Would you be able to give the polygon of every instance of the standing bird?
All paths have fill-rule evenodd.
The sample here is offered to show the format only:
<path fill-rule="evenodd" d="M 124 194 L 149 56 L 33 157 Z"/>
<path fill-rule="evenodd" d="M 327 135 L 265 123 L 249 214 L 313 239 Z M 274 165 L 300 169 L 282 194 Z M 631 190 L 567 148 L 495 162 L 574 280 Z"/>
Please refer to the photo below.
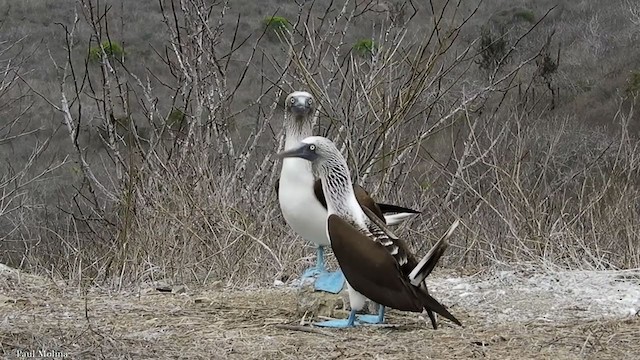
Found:
<path fill-rule="evenodd" d="M 446 240 L 458 224 L 457 220 L 447 233 L 419 263 L 408 249 L 405 243 L 388 231 L 382 222 L 373 217 L 367 215 L 368 210 L 362 208 L 357 199 L 351 183 L 351 177 L 346 161 L 333 142 L 325 138 L 316 136 L 305 138 L 299 145 L 279 154 L 284 158 L 295 158 L 307 161 L 311 164 L 313 173 L 320 178 L 326 199 L 328 215 L 325 229 L 332 248 L 348 284 L 351 312 L 346 321 L 336 320 L 323 325 L 334 327 L 348 327 L 354 325 L 356 311 L 361 310 L 367 298 L 381 305 L 377 323 L 384 323 L 384 306 L 406 311 L 419 312 L 435 312 L 461 326 L 459 321 L 442 305 L 427 292 L 425 279 L 431 272 L 448 245 Z M 433 326 L 436 327 L 435 318 L 430 314 Z"/>
<path fill-rule="evenodd" d="M 337 293 L 343 288 L 344 280 L 343 274 L 339 271 L 331 273 L 326 270 L 324 259 L 324 247 L 330 245 L 326 232 L 326 222 L 327 214 L 325 198 L 320 180 L 315 178 L 312 172 L 311 165 L 307 160 L 296 158 L 284 158 L 280 178 L 276 188 L 281 209 L 287 224 L 304 239 L 317 245 L 317 253 L 316 266 L 308 269 L 304 272 L 302 278 L 315 278 L 314 286 L 316 290 Z M 284 125 L 286 138 L 285 143 L 285 151 L 296 147 L 300 141 L 312 135 L 312 116 L 315 108 L 313 96 L 309 92 L 297 91 L 288 95 L 285 102 L 285 112 Z M 369 209 L 387 224 L 392 225 L 400 223 L 405 219 L 421 212 L 389 204 L 377 204 L 362 187 L 354 184 L 352 188 L 360 205 Z"/>

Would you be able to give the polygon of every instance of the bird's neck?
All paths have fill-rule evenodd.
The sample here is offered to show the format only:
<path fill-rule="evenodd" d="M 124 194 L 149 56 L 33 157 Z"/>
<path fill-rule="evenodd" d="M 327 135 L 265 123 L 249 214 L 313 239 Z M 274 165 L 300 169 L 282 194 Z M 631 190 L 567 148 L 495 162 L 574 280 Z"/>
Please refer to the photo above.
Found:
<path fill-rule="evenodd" d="M 339 163 L 330 165 L 325 173 L 321 178 L 324 192 L 327 203 L 327 209 L 329 214 L 335 214 L 341 217 L 347 218 L 351 220 L 356 224 L 365 225 L 364 214 L 358 202 L 354 192 L 350 174 L 347 164 L 343 160 Z"/>
<path fill-rule="evenodd" d="M 302 116 L 298 116 L 287 114 L 285 120 L 285 150 L 288 150 L 292 148 L 297 146 L 302 140 L 312 135 L 312 125 L 310 119 Z"/>

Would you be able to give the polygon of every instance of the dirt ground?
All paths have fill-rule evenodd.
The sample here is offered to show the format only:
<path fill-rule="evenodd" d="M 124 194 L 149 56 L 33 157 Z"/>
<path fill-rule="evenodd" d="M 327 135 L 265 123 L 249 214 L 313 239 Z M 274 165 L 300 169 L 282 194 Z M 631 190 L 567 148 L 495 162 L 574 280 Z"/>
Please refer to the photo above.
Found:
<path fill-rule="evenodd" d="M 262 289 L 230 290 L 218 287 L 174 287 L 174 293 L 157 291 L 157 286 L 115 293 L 93 288 L 86 295 L 45 279 L 11 270 L 0 271 L 0 355 L 8 359 L 44 355 L 53 358 L 86 359 L 228 359 L 454 359 L 477 358 L 502 359 L 640 359 L 640 319 L 634 306 L 639 305 L 640 277 L 637 273 L 616 273 L 605 276 L 582 272 L 550 276 L 520 271 L 462 276 L 439 274 L 433 280 L 432 291 L 465 324 L 462 329 L 442 320 L 440 329 L 434 331 L 415 314 L 388 311 L 388 322 L 394 326 L 363 326 L 352 329 L 330 330 L 300 325 L 301 316 L 296 312 L 298 292 L 292 287 Z M 584 291 L 594 280 L 593 292 Z"/>

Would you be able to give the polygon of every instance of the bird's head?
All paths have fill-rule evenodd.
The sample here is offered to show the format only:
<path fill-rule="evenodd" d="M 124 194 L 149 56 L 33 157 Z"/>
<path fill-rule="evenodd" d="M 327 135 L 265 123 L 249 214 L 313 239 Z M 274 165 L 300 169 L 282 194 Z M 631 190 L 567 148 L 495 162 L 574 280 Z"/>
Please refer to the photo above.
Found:
<path fill-rule="evenodd" d="M 304 159 L 311 162 L 314 173 L 319 176 L 327 174 L 329 170 L 337 167 L 346 168 L 346 162 L 344 158 L 333 142 L 326 138 L 318 136 L 311 136 L 302 140 L 299 145 L 291 149 L 277 154 L 283 158 L 290 158 L 295 157 Z"/>
<path fill-rule="evenodd" d="M 303 118 L 311 114 L 315 108 L 313 96 L 309 93 L 304 91 L 296 91 L 289 94 L 286 99 L 284 104 L 286 112 L 292 114 L 296 118 Z"/>

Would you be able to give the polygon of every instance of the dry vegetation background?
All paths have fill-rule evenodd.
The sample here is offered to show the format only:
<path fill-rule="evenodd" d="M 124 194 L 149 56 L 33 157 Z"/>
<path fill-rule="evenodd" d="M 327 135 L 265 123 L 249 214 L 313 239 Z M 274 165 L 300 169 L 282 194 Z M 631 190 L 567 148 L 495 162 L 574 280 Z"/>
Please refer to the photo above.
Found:
<path fill-rule="evenodd" d="M 464 221 L 443 264 L 447 267 L 472 269 L 493 264 L 531 262 L 570 268 L 608 269 L 640 267 L 640 122 L 633 108 L 640 85 L 640 6 L 635 2 L 485 0 L 481 1 L 231 1 L 171 0 L 149 1 L 1 0 L 0 66 L 0 262 L 75 284 L 125 285 L 160 279 L 206 284 L 216 281 L 235 286 L 271 284 L 274 279 L 288 280 L 311 262 L 311 248 L 303 245 L 283 222 L 273 189 L 280 168 L 274 153 L 283 144 L 281 100 L 292 90 L 305 89 L 314 93 L 321 107 L 316 129 L 341 143 L 358 181 L 365 184 L 382 201 L 403 204 L 424 212 L 399 230 L 422 253 L 457 216 Z"/>
<path fill-rule="evenodd" d="M 556 0 L 384 1 L 356 0 L 279 1 L 161 0 L 149 1 L 45 0 L 0 0 L 0 262 L 21 271 L 0 266 L 0 352 L 13 359 L 19 350 L 54 350 L 73 358 L 274 358 L 427 358 L 637 358 L 640 256 L 640 120 L 634 109 L 640 86 L 640 4 L 633 0 L 609 2 Z M 279 279 L 289 285 L 313 260 L 313 248 L 299 241 L 282 219 L 274 190 L 280 167 L 274 155 L 283 144 L 282 100 L 292 90 L 309 90 L 319 103 L 316 131 L 338 141 L 356 178 L 380 200 L 417 208 L 424 212 L 398 229 L 416 251 L 423 254 L 456 217 L 463 220 L 430 286 L 466 325 L 431 330 L 414 315 L 390 311 L 389 321 L 402 326 L 387 328 L 358 327 L 341 333 L 306 327 L 304 332 L 281 326 L 299 321 L 294 290 L 288 287 L 265 289 Z M 175 284 L 172 294 L 156 291 Z"/>

